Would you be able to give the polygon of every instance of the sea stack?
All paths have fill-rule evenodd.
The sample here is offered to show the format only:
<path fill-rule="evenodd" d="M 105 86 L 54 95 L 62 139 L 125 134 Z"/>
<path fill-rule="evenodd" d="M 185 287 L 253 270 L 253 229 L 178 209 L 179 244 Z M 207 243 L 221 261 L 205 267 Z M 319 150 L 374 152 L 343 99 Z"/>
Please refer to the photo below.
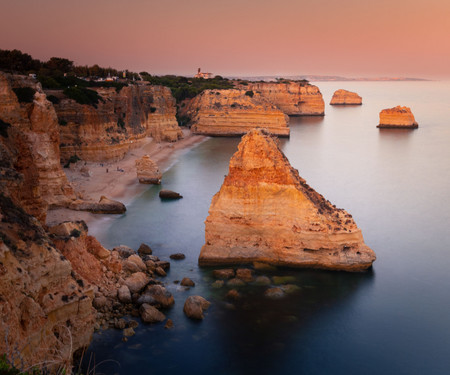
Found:
<path fill-rule="evenodd" d="M 237 151 L 230 160 L 229 171 L 219 191 L 213 198 L 205 224 L 205 244 L 202 248 L 199 258 L 199 265 L 218 265 L 262 262 L 283 266 L 352 271 L 362 271 L 370 267 L 376 258 L 375 254 L 364 242 L 361 231 L 352 218 L 345 210 L 336 208 L 320 194 L 313 190 L 291 165 L 274 140 L 264 130 L 254 129 L 242 138 Z"/>
<path fill-rule="evenodd" d="M 336 91 L 335 92 L 331 100 L 330 105 L 362 105 L 362 98 L 357 93 L 341 89 L 340 89 Z"/>
<path fill-rule="evenodd" d="M 414 116 L 409 108 L 404 106 L 395 106 L 397 107 L 382 110 L 380 113 L 380 122 L 377 128 L 394 128 L 411 129 L 418 128 L 418 124 L 415 120 Z"/>
<path fill-rule="evenodd" d="M 141 158 L 135 160 L 136 171 L 137 173 L 137 177 L 140 183 L 145 184 L 161 184 L 162 175 L 156 163 L 152 160 L 151 160 L 149 155 L 145 155 Z"/>

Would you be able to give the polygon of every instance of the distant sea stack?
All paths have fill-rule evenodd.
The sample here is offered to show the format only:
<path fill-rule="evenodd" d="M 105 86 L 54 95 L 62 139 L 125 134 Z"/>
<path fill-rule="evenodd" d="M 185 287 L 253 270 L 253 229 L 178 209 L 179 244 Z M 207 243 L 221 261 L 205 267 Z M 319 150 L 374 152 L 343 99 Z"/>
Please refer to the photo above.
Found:
<path fill-rule="evenodd" d="M 261 95 L 250 90 L 232 90 L 205 90 L 190 101 L 186 107 L 182 109 L 181 115 L 190 118 L 191 127 L 191 131 L 195 134 L 214 136 L 234 136 L 246 134 L 250 130 L 256 128 L 266 128 L 271 134 L 279 136 L 289 136 L 290 132 L 289 125 L 289 117 L 273 104 L 267 100 Z"/>
<path fill-rule="evenodd" d="M 377 128 L 394 128 L 411 129 L 418 128 L 418 124 L 415 120 L 414 116 L 411 111 L 409 107 L 395 106 L 397 107 L 382 110 L 380 113 L 380 122 Z"/>
<path fill-rule="evenodd" d="M 331 100 L 330 105 L 362 105 L 362 98 L 356 93 L 349 91 L 341 89 L 340 89 L 336 91 L 335 92 Z"/>
<path fill-rule="evenodd" d="M 317 268 L 334 270 L 361 271 L 370 267 L 376 258 L 374 253 L 364 242 L 361 231 L 352 218 L 345 210 L 337 208 L 306 184 L 289 162 L 277 145 L 276 141 L 263 131 L 254 129 L 242 138 L 237 151 L 230 160 L 229 171 L 220 190 L 213 198 L 205 224 L 205 244 L 202 248 L 199 258 L 199 265 L 219 265 L 249 263 L 257 261 L 283 266 Z"/>
<path fill-rule="evenodd" d="M 241 88 L 245 88 L 261 94 L 265 98 L 274 104 L 286 114 L 292 116 L 314 115 L 319 116 L 323 116 L 325 107 L 322 95 L 318 87 L 302 81 L 289 81 L 285 82 L 249 82 L 247 86 L 240 85 Z"/>

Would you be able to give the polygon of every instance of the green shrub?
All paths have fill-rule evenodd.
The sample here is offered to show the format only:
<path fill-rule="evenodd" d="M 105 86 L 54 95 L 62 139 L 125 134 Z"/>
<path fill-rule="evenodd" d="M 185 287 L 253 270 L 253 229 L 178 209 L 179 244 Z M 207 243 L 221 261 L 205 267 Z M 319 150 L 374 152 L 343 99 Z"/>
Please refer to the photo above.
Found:
<path fill-rule="evenodd" d="M 55 104 L 59 104 L 60 100 L 59 98 L 53 95 L 49 95 L 48 97 L 47 95 L 47 98 L 51 103 Z"/>
<path fill-rule="evenodd" d="M 117 122 L 118 127 L 123 128 L 121 129 L 125 129 L 125 123 L 124 121 L 120 116 Z"/>
<path fill-rule="evenodd" d="M 77 238 L 80 237 L 81 233 L 81 231 L 77 229 L 73 229 L 70 233 L 70 236 L 73 237 Z"/>
<path fill-rule="evenodd" d="M 81 160 L 77 155 L 72 155 L 64 166 L 64 168 L 69 168 L 71 163 L 76 163 Z"/>
<path fill-rule="evenodd" d="M 17 97 L 20 103 L 29 103 L 33 102 L 34 94 L 37 91 L 30 87 L 20 87 L 18 88 L 13 88 L 13 90 Z"/>
<path fill-rule="evenodd" d="M 77 103 L 82 104 L 93 105 L 91 106 L 97 107 L 97 105 L 101 99 L 100 95 L 96 91 L 81 87 L 70 87 L 65 89 L 64 89 L 63 93 L 69 98 L 75 100 Z"/>
<path fill-rule="evenodd" d="M 150 112 L 152 113 L 156 112 L 157 108 L 155 107 L 150 107 Z"/>
<path fill-rule="evenodd" d="M 251 90 L 247 91 L 246 91 L 245 95 L 250 96 L 248 97 L 253 97 L 254 96 L 254 92 Z"/>
<path fill-rule="evenodd" d="M 59 125 L 64 126 L 65 126 L 69 123 L 67 121 L 63 119 L 59 119 L 58 121 Z"/>

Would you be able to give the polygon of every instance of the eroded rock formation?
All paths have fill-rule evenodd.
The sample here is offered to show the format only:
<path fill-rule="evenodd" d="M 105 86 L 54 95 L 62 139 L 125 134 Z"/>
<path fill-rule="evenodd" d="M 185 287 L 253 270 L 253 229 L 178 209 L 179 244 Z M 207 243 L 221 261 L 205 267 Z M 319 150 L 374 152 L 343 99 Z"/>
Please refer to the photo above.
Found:
<path fill-rule="evenodd" d="M 162 177 L 162 173 L 159 169 L 156 163 L 152 160 L 151 160 L 149 155 L 145 155 L 141 158 L 136 160 L 135 162 L 137 177 L 140 183 L 147 184 L 160 184 Z"/>
<path fill-rule="evenodd" d="M 259 94 L 282 110 L 285 114 L 294 116 L 311 115 L 324 115 L 324 101 L 321 93 L 318 87 L 305 82 L 296 82 L 292 81 L 287 83 L 281 82 L 251 82 L 245 86 L 241 85 L 240 87 L 244 89 L 245 88 Z"/>
<path fill-rule="evenodd" d="M 0 72 L 0 124 L 1 128 L 0 137 L 0 157 L 2 161 L 0 168 L 6 168 L 9 172 L 5 171 L 2 175 L 15 172 L 18 178 L 1 178 L 4 182 L 4 187 L 8 190 L 8 194 L 20 201 L 28 213 L 38 218 L 41 222 L 45 221 L 47 206 L 65 206 L 76 197 L 60 165 L 59 138 L 59 128 L 56 114 L 52 105 L 47 99 L 39 84 L 27 77 L 9 75 Z M 19 101 L 13 89 L 25 89 L 31 90 L 31 97 L 29 102 Z"/>
<path fill-rule="evenodd" d="M 362 103 L 362 99 L 357 93 L 341 89 L 335 91 L 329 105 L 361 105 Z"/>
<path fill-rule="evenodd" d="M 279 109 L 273 104 L 266 100 L 262 95 L 253 93 L 253 94 L 248 93 L 244 90 L 205 90 L 190 101 L 187 106 L 181 109 L 181 115 L 191 118 L 191 129 L 193 133 L 197 134 L 217 136 L 231 136 L 242 135 L 254 128 L 265 128 L 272 134 L 280 136 L 289 136 L 289 118 Z"/>
<path fill-rule="evenodd" d="M 364 242 L 361 231 L 352 218 L 345 210 L 337 208 L 310 187 L 306 183 L 292 167 L 273 139 L 260 130 L 253 130 L 243 137 L 237 151 L 230 160 L 229 171 L 220 190 L 213 198 L 205 224 L 205 244 L 202 248 L 199 258 L 199 265 L 239 264 L 257 261 L 286 266 L 319 268 L 336 270 L 359 271 L 369 268 L 375 259 L 375 254 Z"/>
<path fill-rule="evenodd" d="M 79 104 L 63 95 L 61 91 L 47 91 L 57 97 L 61 100 L 55 107 L 59 119 L 61 138 L 61 153 L 62 161 L 66 162 L 70 157 L 75 155 L 84 160 L 94 161 L 117 160 L 122 159 L 126 152 L 137 145 L 137 141 L 147 136 L 151 136 L 157 141 L 165 141 L 174 142 L 182 137 L 182 132 L 177 123 L 175 100 L 172 95 L 170 89 L 162 86 L 142 85 L 133 85 L 122 88 L 119 93 L 113 88 L 94 88 L 101 98 L 97 106 Z"/>
<path fill-rule="evenodd" d="M 0 193 L 0 337 L 0 353 L 5 354 L 8 360 L 14 359 L 17 367 L 27 369 L 34 365 L 51 369 L 59 366 L 70 368 L 73 352 L 89 345 L 93 331 L 95 315 L 92 307 L 93 289 L 82 280 L 74 271 L 70 263 L 55 247 L 37 220 L 28 214 L 10 198 Z"/>
<path fill-rule="evenodd" d="M 414 116 L 411 111 L 409 107 L 395 106 L 397 107 L 382 110 L 379 115 L 380 117 L 380 122 L 377 128 L 404 128 L 409 129 L 414 128 L 418 128 L 418 124 L 415 120 Z"/>

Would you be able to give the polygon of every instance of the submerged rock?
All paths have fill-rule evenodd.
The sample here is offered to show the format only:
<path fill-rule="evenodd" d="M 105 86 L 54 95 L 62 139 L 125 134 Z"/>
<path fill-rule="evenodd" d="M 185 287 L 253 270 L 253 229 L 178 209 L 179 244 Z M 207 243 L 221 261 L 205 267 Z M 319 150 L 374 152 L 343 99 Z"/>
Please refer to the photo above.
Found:
<path fill-rule="evenodd" d="M 181 260 L 185 259 L 185 254 L 181 253 L 174 253 L 176 254 L 172 254 L 168 257 L 170 257 L 170 259 L 177 260 Z"/>
<path fill-rule="evenodd" d="M 336 91 L 335 92 L 331 100 L 330 105 L 361 105 L 362 103 L 362 99 L 357 93 L 341 89 Z"/>
<path fill-rule="evenodd" d="M 233 269 L 222 269 L 218 270 L 214 270 L 213 272 L 213 276 L 217 279 L 224 280 L 232 278 L 235 276 L 235 273 Z"/>
<path fill-rule="evenodd" d="M 194 280 L 193 282 L 190 278 L 184 277 L 181 281 L 180 285 L 184 286 L 193 287 L 195 286 Z"/>
<path fill-rule="evenodd" d="M 285 293 L 282 288 L 276 287 L 268 289 L 267 289 L 264 294 L 267 297 L 273 299 L 279 299 L 284 297 L 285 295 Z"/>
<path fill-rule="evenodd" d="M 165 320 L 165 315 L 153 306 L 143 303 L 139 309 L 139 312 L 142 320 L 146 323 L 156 323 L 161 322 Z"/>
<path fill-rule="evenodd" d="M 199 258 L 199 265 L 213 265 L 263 262 L 278 265 L 352 271 L 361 271 L 370 267 L 375 259 L 375 254 L 364 242 L 361 231 L 352 218 L 345 210 L 337 208 L 310 187 L 291 166 L 273 138 L 267 135 L 262 130 L 253 130 L 243 137 L 237 151 L 230 160 L 229 172 L 220 190 L 213 198 L 205 224 L 205 244 L 202 248 Z"/>
<path fill-rule="evenodd" d="M 161 190 L 159 193 L 159 197 L 162 199 L 179 199 L 183 198 L 179 193 L 169 190 Z"/>
<path fill-rule="evenodd" d="M 409 129 L 418 128 L 418 125 L 409 107 L 395 106 L 397 107 L 382 110 L 379 115 L 380 121 L 378 128 L 398 128 Z"/>
<path fill-rule="evenodd" d="M 192 319 L 203 320 L 204 316 L 203 312 L 209 308 L 210 302 L 204 298 L 200 296 L 191 296 L 186 299 L 183 310 L 188 317 Z"/>
<path fill-rule="evenodd" d="M 142 243 L 139 248 L 138 250 L 138 254 L 142 256 L 148 255 L 152 255 L 152 249 L 147 245 L 143 243 Z"/>

